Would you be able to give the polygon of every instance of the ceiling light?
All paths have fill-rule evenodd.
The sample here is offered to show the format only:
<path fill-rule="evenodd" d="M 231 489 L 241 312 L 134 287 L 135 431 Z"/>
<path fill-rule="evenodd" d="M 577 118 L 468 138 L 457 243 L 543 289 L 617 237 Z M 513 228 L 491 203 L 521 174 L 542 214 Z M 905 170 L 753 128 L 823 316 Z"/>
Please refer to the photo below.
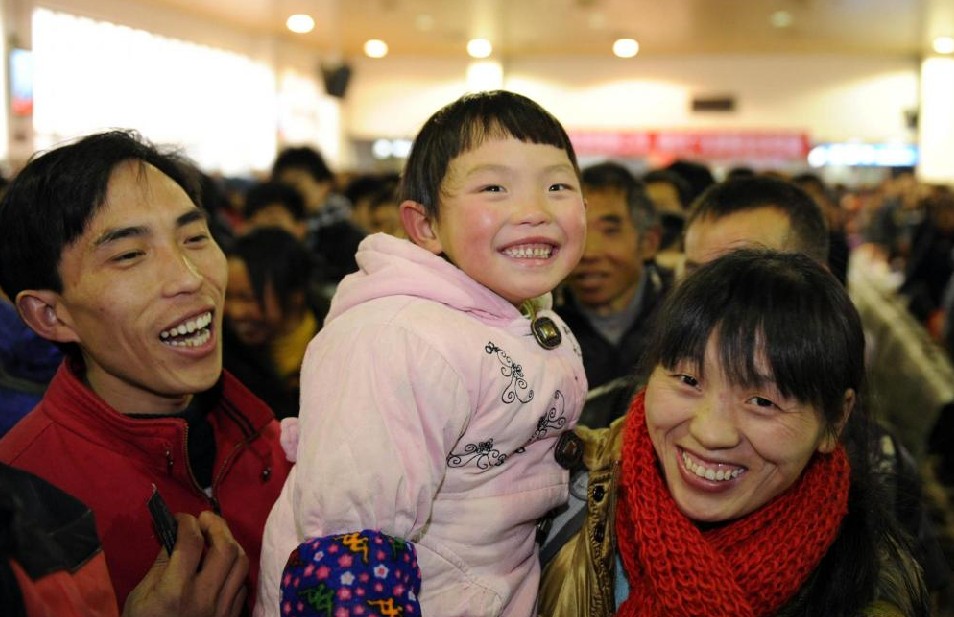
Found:
<path fill-rule="evenodd" d="M 935 52 L 941 54 L 950 54 L 954 53 L 954 37 L 942 36 L 934 39 L 932 46 Z"/>
<path fill-rule="evenodd" d="M 371 58 L 383 58 L 388 54 L 389 48 L 386 42 L 379 39 L 370 39 L 364 43 L 364 51 L 367 56 Z"/>
<path fill-rule="evenodd" d="M 772 25 L 777 28 L 786 28 L 792 25 L 794 20 L 792 14 L 786 11 L 775 11 L 769 18 Z"/>
<path fill-rule="evenodd" d="M 291 31 L 300 34 L 310 33 L 315 27 L 315 21 L 310 15 L 300 14 L 296 14 L 288 17 L 286 24 L 287 28 Z"/>
<path fill-rule="evenodd" d="M 492 52 L 492 44 L 486 39 L 473 39 L 467 42 L 467 53 L 473 58 L 488 58 Z"/>
<path fill-rule="evenodd" d="M 622 38 L 615 40 L 612 47 L 614 55 L 620 58 L 631 58 L 637 55 L 640 46 L 636 40 L 631 38 Z"/>

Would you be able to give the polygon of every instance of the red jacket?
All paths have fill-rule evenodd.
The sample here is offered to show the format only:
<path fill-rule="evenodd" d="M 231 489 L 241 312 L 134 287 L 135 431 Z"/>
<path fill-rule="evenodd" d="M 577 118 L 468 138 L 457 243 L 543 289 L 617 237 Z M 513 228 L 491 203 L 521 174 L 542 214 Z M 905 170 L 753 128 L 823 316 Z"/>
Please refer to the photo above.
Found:
<path fill-rule="evenodd" d="M 154 561 L 160 546 L 146 505 L 154 483 L 172 511 L 197 515 L 204 510 L 214 509 L 226 519 L 232 533 L 248 554 L 250 565 L 249 596 L 251 605 L 256 588 L 264 523 L 291 467 L 279 443 L 280 428 L 270 409 L 230 375 L 223 371 L 221 400 L 207 416 L 215 434 L 216 454 L 210 498 L 197 484 L 187 463 L 187 423 L 180 418 L 130 419 L 111 408 L 78 379 L 75 367 L 66 361 L 60 367 L 39 405 L 0 439 L 0 461 L 35 474 L 89 505 L 93 512 L 120 608 Z"/>

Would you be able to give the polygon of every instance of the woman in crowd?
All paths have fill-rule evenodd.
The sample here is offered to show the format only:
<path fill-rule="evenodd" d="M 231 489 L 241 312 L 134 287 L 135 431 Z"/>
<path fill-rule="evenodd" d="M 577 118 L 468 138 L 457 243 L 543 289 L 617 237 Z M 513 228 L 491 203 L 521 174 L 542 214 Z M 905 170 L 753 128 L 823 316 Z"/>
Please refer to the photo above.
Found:
<path fill-rule="evenodd" d="M 240 379 L 253 393 L 270 405 L 278 418 L 298 415 L 299 373 L 307 344 L 318 331 L 327 309 L 318 299 L 311 257 L 301 241 L 283 229 L 276 227 L 261 227 L 238 237 L 228 253 L 229 272 L 225 308 L 223 351 L 225 368 Z"/>
<path fill-rule="evenodd" d="M 852 617 L 858 615 L 927 615 L 926 594 L 908 544 L 883 505 L 865 451 L 866 422 L 860 399 L 864 382 L 864 339 L 860 319 L 842 285 L 807 256 L 740 250 L 705 265 L 671 293 L 662 310 L 646 360 L 653 369 L 646 388 L 634 397 L 628 415 L 602 431 L 578 430 L 586 444 L 584 460 L 590 473 L 583 485 L 582 529 L 556 551 L 544 568 L 540 601 L 540 615 L 693 615 L 718 616 L 817 615 Z M 558 519 L 550 538 L 565 538 L 574 509 Z"/>

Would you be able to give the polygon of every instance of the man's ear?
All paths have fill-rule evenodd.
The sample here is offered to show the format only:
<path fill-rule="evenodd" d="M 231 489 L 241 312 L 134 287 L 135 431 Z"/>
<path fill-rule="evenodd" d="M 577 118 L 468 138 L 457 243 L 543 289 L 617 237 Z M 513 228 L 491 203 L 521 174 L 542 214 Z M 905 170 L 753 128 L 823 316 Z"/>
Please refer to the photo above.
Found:
<path fill-rule="evenodd" d="M 17 294 L 15 304 L 21 317 L 28 326 L 40 336 L 48 340 L 61 343 L 79 342 L 79 338 L 68 322 L 61 319 L 61 313 L 68 321 L 68 314 L 61 303 L 59 294 L 50 290 L 24 290 Z"/>
<path fill-rule="evenodd" d="M 842 433 L 854 408 L 856 401 L 856 392 L 852 389 L 846 389 L 843 401 L 841 418 L 830 431 L 827 431 L 820 444 L 818 450 L 823 453 L 829 453 L 835 450 L 839 442 Z"/>
<path fill-rule="evenodd" d="M 437 234 L 436 224 L 427 216 L 425 207 L 421 204 L 410 200 L 407 200 L 400 204 L 400 215 L 403 226 L 410 240 L 433 254 L 438 255 L 443 251 L 440 239 Z"/>
<path fill-rule="evenodd" d="M 642 233 L 639 246 L 640 256 L 644 261 L 651 259 L 657 255 L 661 242 L 661 229 L 658 227 L 654 227 Z"/>

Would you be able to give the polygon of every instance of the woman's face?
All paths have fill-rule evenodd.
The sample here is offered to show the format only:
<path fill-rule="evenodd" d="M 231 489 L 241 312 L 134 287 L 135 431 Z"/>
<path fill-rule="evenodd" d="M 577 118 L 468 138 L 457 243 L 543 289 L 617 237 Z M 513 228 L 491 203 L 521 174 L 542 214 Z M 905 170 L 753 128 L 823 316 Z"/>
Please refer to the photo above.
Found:
<path fill-rule="evenodd" d="M 810 405 L 780 395 L 766 361 L 760 358 L 755 367 L 766 377 L 760 386 L 746 387 L 729 383 L 721 369 L 716 336 L 709 339 L 705 353 L 705 378 L 691 362 L 684 361 L 671 370 L 658 366 L 649 379 L 645 398 L 646 422 L 668 488 L 682 513 L 693 521 L 718 522 L 740 518 L 756 510 L 787 490 L 798 479 L 815 452 L 830 452 L 837 446 L 837 438 L 826 428 L 821 411 Z M 854 396 L 850 390 L 846 394 L 846 404 L 849 410 Z"/>
<path fill-rule="evenodd" d="M 261 306 L 256 298 L 246 264 L 242 259 L 233 256 L 228 258 L 228 281 L 225 300 L 225 313 L 235 334 L 243 344 L 251 346 L 261 346 L 269 343 L 284 330 L 284 315 L 270 285 L 265 289 L 265 307 Z"/>

